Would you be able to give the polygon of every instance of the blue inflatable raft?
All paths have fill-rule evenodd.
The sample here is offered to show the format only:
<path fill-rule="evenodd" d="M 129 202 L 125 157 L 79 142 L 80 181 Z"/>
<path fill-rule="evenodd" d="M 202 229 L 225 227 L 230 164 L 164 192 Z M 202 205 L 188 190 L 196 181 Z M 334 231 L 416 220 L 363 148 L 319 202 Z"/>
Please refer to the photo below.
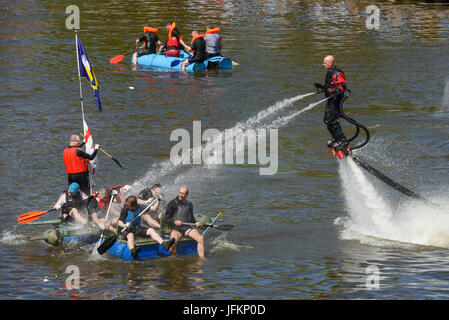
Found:
<path fill-rule="evenodd" d="M 167 69 L 176 71 L 180 71 L 182 62 L 190 56 L 182 50 L 180 58 L 174 57 L 168 57 L 162 54 L 150 54 L 141 56 L 137 58 L 137 64 L 146 67 L 154 67 Z M 194 63 L 187 66 L 186 69 L 187 72 L 202 71 L 208 69 L 214 68 L 227 69 L 233 69 L 232 60 L 228 58 L 220 56 L 216 56 L 199 63 Z"/>

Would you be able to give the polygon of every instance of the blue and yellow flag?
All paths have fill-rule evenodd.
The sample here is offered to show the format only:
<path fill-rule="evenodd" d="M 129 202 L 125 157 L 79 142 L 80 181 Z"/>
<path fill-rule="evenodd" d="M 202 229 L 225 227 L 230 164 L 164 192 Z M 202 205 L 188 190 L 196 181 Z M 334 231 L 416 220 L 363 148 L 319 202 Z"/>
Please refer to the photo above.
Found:
<path fill-rule="evenodd" d="M 102 111 L 102 108 L 99 95 L 99 85 L 96 79 L 95 75 L 91 66 L 88 58 L 87 53 L 81 41 L 76 34 L 76 39 L 78 51 L 78 59 L 79 73 L 80 77 L 86 77 L 90 82 L 90 84 L 93 90 L 95 99 L 100 112 Z"/>

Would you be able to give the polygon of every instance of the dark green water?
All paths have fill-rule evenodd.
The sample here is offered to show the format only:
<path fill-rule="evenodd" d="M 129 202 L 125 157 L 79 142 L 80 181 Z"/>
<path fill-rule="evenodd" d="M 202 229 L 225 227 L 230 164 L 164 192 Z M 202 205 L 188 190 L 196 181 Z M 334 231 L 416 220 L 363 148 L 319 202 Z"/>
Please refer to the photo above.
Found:
<path fill-rule="evenodd" d="M 396 299 L 448 299 L 448 278 L 449 218 L 413 202 L 345 162 L 331 157 L 325 146 L 329 135 L 322 121 L 323 104 L 301 114 L 295 113 L 321 98 L 315 95 L 289 104 L 284 100 L 313 91 L 313 83 L 324 79 L 323 56 L 333 54 L 339 67 L 344 70 L 353 94 L 346 104 L 345 112 L 370 128 L 371 142 L 357 154 L 402 184 L 442 204 L 448 203 L 448 137 L 449 25 L 449 7 L 410 3 L 374 2 L 381 10 L 380 30 L 366 30 L 368 1 L 163 1 L 104 1 L 77 3 L 81 11 L 81 37 L 99 82 L 103 113 L 98 112 L 88 83 L 83 84 L 86 118 L 95 140 L 126 167 L 122 170 L 101 153 L 97 185 L 162 183 L 169 198 L 175 198 L 177 188 L 184 184 L 190 187 L 190 197 L 197 212 L 213 216 L 224 209 L 224 223 L 237 225 L 227 236 L 212 233 L 207 244 L 205 262 L 189 256 L 130 263 L 109 257 L 99 260 L 89 260 L 90 248 L 76 247 L 53 248 L 44 243 L 25 243 L 20 237 L 45 231 L 16 224 L 19 213 L 50 208 L 67 184 L 62 155 L 70 134 L 82 131 L 82 126 L 73 31 L 65 29 L 65 8 L 71 2 L 51 1 L 2 1 L 0 15 L 0 71 L 3 88 L 0 93 L 1 148 L 0 165 L 1 188 L 0 291 L 1 299 L 163 299 L 348 299 L 371 298 Z M 133 69 L 128 58 L 118 65 L 109 65 L 109 58 L 130 51 L 147 21 L 160 29 L 174 19 L 189 42 L 192 27 L 205 28 L 208 21 L 220 26 L 224 44 L 222 53 L 240 64 L 234 70 L 189 74 Z M 203 131 L 211 127 L 222 131 L 247 123 L 251 129 L 276 128 L 279 136 L 279 168 L 275 175 L 259 176 L 259 165 L 170 165 L 171 131 L 181 128 L 191 131 L 194 120 L 201 120 Z M 66 290 L 66 267 L 76 265 L 81 271 L 80 289 Z M 366 267 L 374 265 L 380 270 L 380 289 L 368 291 Z M 266 116 L 260 121 L 254 121 L 264 110 Z"/>

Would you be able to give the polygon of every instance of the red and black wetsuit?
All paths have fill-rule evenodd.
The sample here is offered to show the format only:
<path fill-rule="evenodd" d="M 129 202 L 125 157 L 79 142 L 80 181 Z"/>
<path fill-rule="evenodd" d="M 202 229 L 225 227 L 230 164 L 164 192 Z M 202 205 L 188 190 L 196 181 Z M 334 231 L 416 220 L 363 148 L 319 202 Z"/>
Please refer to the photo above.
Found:
<path fill-rule="evenodd" d="M 338 121 L 341 114 L 341 108 L 340 104 L 343 97 L 347 82 L 344 73 L 335 65 L 329 69 L 326 74 L 324 87 L 325 91 L 325 97 L 331 97 L 327 100 L 323 122 L 327 125 L 327 127 L 334 141 L 346 141 L 346 138 L 344 134 Z"/>

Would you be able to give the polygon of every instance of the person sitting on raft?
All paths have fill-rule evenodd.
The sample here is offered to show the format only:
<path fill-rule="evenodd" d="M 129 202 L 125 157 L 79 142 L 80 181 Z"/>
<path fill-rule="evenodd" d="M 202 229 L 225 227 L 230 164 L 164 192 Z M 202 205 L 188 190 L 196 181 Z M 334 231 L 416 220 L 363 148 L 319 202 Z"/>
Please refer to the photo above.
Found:
<path fill-rule="evenodd" d="M 170 237 L 175 239 L 175 243 L 172 248 L 171 255 L 175 255 L 176 253 L 177 245 L 182 236 L 186 236 L 191 238 L 197 242 L 197 251 L 199 257 L 204 258 L 204 239 L 197 229 L 189 225 L 182 224 L 184 222 L 191 223 L 195 223 L 197 228 L 201 226 L 201 222 L 197 222 L 194 216 L 193 209 L 193 205 L 187 198 L 189 191 L 187 187 L 184 186 L 178 189 L 178 196 L 167 204 L 165 220 L 171 230 Z"/>
<path fill-rule="evenodd" d="M 138 204 L 150 204 L 158 197 L 156 201 L 153 205 L 149 210 L 149 212 L 143 215 L 143 223 L 151 227 L 159 229 L 161 228 L 160 223 L 161 216 L 164 210 L 162 203 L 164 202 L 161 192 L 161 185 L 157 183 L 152 186 L 153 187 L 148 187 L 140 191 L 138 197 L 137 195 L 137 200 Z"/>
<path fill-rule="evenodd" d="M 194 55 L 190 57 L 182 62 L 181 67 L 181 71 L 185 71 L 186 66 L 191 65 L 189 64 L 203 62 L 206 58 L 206 43 L 204 39 L 205 35 L 200 35 L 198 31 L 193 29 L 192 34 L 191 47 L 191 51 Z"/>
<path fill-rule="evenodd" d="M 75 222 L 83 224 L 87 224 L 86 213 L 86 202 L 85 200 L 89 198 L 84 192 L 80 191 L 80 185 L 74 181 L 70 185 L 67 191 L 63 192 L 55 204 L 53 208 L 57 210 L 62 209 L 61 214 L 61 219 L 65 222 Z"/>
<path fill-rule="evenodd" d="M 118 226 L 122 228 L 126 227 L 124 233 L 127 240 L 127 245 L 134 260 L 136 258 L 140 249 L 141 248 L 135 248 L 135 237 L 146 237 L 150 236 L 157 242 L 162 245 L 165 250 L 169 250 L 174 243 L 175 239 L 164 241 L 158 233 L 152 228 L 146 228 L 141 225 L 141 218 L 137 216 L 145 209 L 140 205 L 138 205 L 136 196 L 129 196 L 125 201 L 125 205 L 121 211 L 118 223 Z M 135 217 L 137 219 L 134 221 Z"/>
<path fill-rule="evenodd" d="M 216 28 L 212 25 L 208 25 L 207 28 L 204 38 L 204 39 L 206 43 L 206 58 L 208 59 L 216 56 L 220 56 L 220 53 L 222 49 L 223 45 L 222 37 L 219 33 L 220 29 Z"/>
<path fill-rule="evenodd" d="M 159 54 L 164 54 L 167 56 L 176 57 L 180 57 L 180 50 L 182 49 L 187 52 L 191 48 L 184 43 L 182 35 L 176 27 L 176 23 L 174 22 L 171 24 L 167 23 L 166 28 L 168 32 L 168 39 L 166 43 L 162 46 L 161 46 L 159 50 Z"/>
<path fill-rule="evenodd" d="M 102 230 L 106 229 L 110 231 L 115 232 L 114 224 L 118 221 L 112 221 L 115 219 L 107 219 L 111 222 L 106 221 L 106 216 L 109 210 L 109 214 L 108 218 L 119 215 L 119 211 L 111 205 L 110 210 L 109 208 L 111 197 L 111 192 L 107 189 L 103 187 L 97 192 L 96 192 L 89 197 L 87 208 L 89 213 L 92 220 L 92 224 L 97 226 Z"/>
<path fill-rule="evenodd" d="M 156 54 L 156 45 L 161 46 L 161 40 L 160 42 L 157 32 L 158 34 L 158 29 L 154 28 L 150 25 L 144 27 L 142 36 L 138 39 L 136 39 L 136 47 L 138 46 L 139 42 L 144 42 L 144 47 L 142 48 L 137 48 L 136 52 L 133 55 L 133 59 L 132 57 L 133 64 L 137 64 L 137 57 L 139 57 L 143 55 L 152 54 Z"/>

